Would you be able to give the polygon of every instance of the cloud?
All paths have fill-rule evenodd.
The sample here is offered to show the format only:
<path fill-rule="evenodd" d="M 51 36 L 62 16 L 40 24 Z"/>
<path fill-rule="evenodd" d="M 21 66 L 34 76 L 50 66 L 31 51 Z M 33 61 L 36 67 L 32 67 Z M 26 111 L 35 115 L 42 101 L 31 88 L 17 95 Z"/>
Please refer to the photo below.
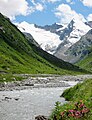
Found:
<path fill-rule="evenodd" d="M 30 8 L 26 0 L 0 0 L 0 12 L 5 15 L 11 19 L 14 19 L 16 17 L 14 16 L 20 15 L 24 15 L 25 16 L 32 12 L 33 12 L 33 10 L 31 6 Z"/>
<path fill-rule="evenodd" d="M 49 2 L 55 3 L 56 2 L 61 1 L 59 0 L 46 0 Z"/>
<path fill-rule="evenodd" d="M 80 0 L 85 6 L 92 7 L 92 1 L 90 0 Z"/>
<path fill-rule="evenodd" d="M 35 0 L 30 0 L 31 3 L 35 5 Z"/>
<path fill-rule="evenodd" d="M 53 3 L 61 1 L 62 0 L 30 0 L 33 4 L 40 3 Z"/>
<path fill-rule="evenodd" d="M 14 20 L 16 16 L 21 15 L 26 16 L 36 11 L 43 11 L 44 10 L 44 6 L 43 5 L 39 3 L 35 3 L 35 0 L 31 0 L 31 1 L 33 4 L 31 7 L 28 2 L 25 0 L 0 0 L 0 12 L 11 19 L 12 20 Z"/>
<path fill-rule="evenodd" d="M 92 14 L 89 14 L 87 18 L 88 21 L 92 21 Z"/>
<path fill-rule="evenodd" d="M 66 0 L 66 2 L 70 3 L 72 0 Z"/>
<path fill-rule="evenodd" d="M 66 2 L 71 4 L 75 4 L 75 2 L 71 0 L 66 0 Z"/>
<path fill-rule="evenodd" d="M 60 21 L 58 22 L 63 23 L 69 23 L 72 19 L 85 21 L 84 17 L 83 16 L 83 15 L 77 13 L 73 10 L 72 10 L 70 6 L 66 4 L 60 4 L 56 9 L 55 15 L 57 16 L 55 17 L 58 17 Z"/>
<path fill-rule="evenodd" d="M 36 10 L 39 11 L 43 11 L 45 8 L 41 1 L 39 2 L 38 2 L 35 0 L 30 0 L 33 5 L 33 8 L 35 12 Z M 40 2 L 41 2 L 41 3 L 40 4 Z"/>
<path fill-rule="evenodd" d="M 35 10 L 42 11 L 44 10 L 44 6 L 42 4 L 38 3 L 36 4 L 35 5 Z"/>

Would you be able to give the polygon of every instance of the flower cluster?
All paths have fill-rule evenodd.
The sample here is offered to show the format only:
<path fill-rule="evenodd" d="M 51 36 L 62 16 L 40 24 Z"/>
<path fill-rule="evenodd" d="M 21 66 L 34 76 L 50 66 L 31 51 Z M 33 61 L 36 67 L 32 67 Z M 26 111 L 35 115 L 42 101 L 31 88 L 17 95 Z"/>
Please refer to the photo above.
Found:
<path fill-rule="evenodd" d="M 69 117 L 77 118 L 81 118 L 88 114 L 90 111 L 85 105 L 82 101 L 80 101 L 75 104 L 75 108 L 70 110 L 65 110 L 65 111 L 60 113 L 60 114 L 62 118 Z"/>

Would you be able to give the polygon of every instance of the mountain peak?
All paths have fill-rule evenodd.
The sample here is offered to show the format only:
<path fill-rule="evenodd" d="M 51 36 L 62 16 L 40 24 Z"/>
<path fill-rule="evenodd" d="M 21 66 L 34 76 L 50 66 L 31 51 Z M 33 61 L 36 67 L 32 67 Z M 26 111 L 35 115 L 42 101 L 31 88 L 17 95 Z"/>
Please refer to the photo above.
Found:
<path fill-rule="evenodd" d="M 61 59 L 68 61 L 67 59 L 67 55 L 65 54 L 65 50 L 66 52 L 69 48 L 70 47 L 74 44 L 79 41 L 81 37 L 87 33 L 91 28 L 82 21 L 83 20 L 72 19 L 68 25 L 66 26 L 68 27 L 66 27 L 60 31 L 60 38 L 62 41 L 60 45 L 58 47 L 54 55 Z"/>
<path fill-rule="evenodd" d="M 72 21 L 68 24 L 68 28 L 72 30 L 73 30 L 74 24 L 75 23 L 74 20 L 70 20 Z"/>

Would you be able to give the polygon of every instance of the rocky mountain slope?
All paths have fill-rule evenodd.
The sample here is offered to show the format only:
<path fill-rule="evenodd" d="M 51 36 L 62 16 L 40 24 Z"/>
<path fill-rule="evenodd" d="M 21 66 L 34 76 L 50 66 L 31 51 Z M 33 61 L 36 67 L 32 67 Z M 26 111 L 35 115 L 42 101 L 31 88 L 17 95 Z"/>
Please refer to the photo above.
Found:
<path fill-rule="evenodd" d="M 84 23 L 92 28 L 92 21 L 89 21 L 87 22 Z"/>
<path fill-rule="evenodd" d="M 91 50 L 92 46 L 92 30 L 90 30 L 86 35 L 82 36 L 80 40 L 68 49 L 65 53 L 65 55 L 66 55 L 68 60 L 66 60 L 72 63 L 74 63 L 83 59 L 89 54 L 92 52 L 92 48 Z"/>
<path fill-rule="evenodd" d="M 78 73 L 84 70 L 78 69 L 80 68 L 73 65 L 63 61 L 51 55 L 44 51 L 39 47 L 35 46 L 31 41 L 31 40 L 26 38 L 24 34 L 19 31 L 16 26 L 11 23 L 10 20 L 5 17 L 1 14 L 0 15 L 0 75 L 2 72 L 7 73 L 22 73 L 41 74 L 73 74 L 77 72 Z"/>
<path fill-rule="evenodd" d="M 49 32 L 55 33 L 59 35 L 59 34 L 58 30 L 63 28 L 63 25 L 60 25 L 56 23 L 53 23 L 55 24 L 42 26 L 35 25 L 36 28 L 40 28 L 46 30 L 47 31 L 51 31 Z"/>
<path fill-rule="evenodd" d="M 31 34 L 23 32 L 25 33 L 23 33 L 29 41 L 33 44 L 38 47 L 40 47 L 40 45 L 36 42 Z"/>
<path fill-rule="evenodd" d="M 72 20 L 65 30 L 63 30 L 63 32 L 61 36 L 61 38 L 64 40 L 62 42 L 58 47 L 55 53 L 54 54 L 55 56 L 66 61 L 74 63 L 73 62 L 73 60 L 71 61 L 69 61 L 67 55 L 64 53 L 67 51 L 69 51 L 67 50 L 77 42 L 79 41 L 81 37 L 87 33 L 91 28 L 87 25 L 81 21 Z M 72 59 L 72 56 L 71 57 Z"/>

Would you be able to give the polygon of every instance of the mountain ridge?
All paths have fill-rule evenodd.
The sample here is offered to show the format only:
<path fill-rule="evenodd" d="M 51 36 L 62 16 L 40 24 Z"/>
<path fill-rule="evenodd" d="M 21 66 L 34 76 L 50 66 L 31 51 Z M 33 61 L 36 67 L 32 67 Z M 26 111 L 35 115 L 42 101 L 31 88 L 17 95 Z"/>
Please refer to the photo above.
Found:
<path fill-rule="evenodd" d="M 51 74 L 72 74 L 81 73 L 79 72 L 85 73 L 86 71 L 81 69 L 78 67 L 63 61 L 48 53 L 44 51 L 39 47 L 35 46 L 30 40 L 26 39 L 26 37 L 23 33 L 19 31 L 15 25 L 14 25 L 7 19 L 1 14 L 0 15 L 0 69 L 1 73 L 3 71 L 9 73 L 23 73 L 40 74 L 46 74 L 44 73 Z"/>
<path fill-rule="evenodd" d="M 77 21 L 76 19 L 72 19 L 69 24 L 64 25 L 55 23 L 51 25 L 39 26 L 35 24 L 30 24 L 26 22 L 24 22 L 17 24 L 18 28 L 23 32 L 26 32 L 31 34 L 36 41 L 40 45 L 42 49 L 50 53 L 50 54 L 54 54 L 57 57 L 64 60 L 64 59 L 60 57 L 62 56 L 59 56 L 60 53 L 62 54 L 61 52 L 63 50 L 64 47 L 64 52 L 66 48 L 67 49 L 75 43 L 80 40 L 81 36 L 85 35 L 90 29 L 91 29 L 89 25 L 81 21 L 82 20 Z M 62 50 L 60 52 L 58 51 L 61 47 Z M 58 52 L 59 52 L 59 53 L 58 55 Z M 62 47 L 63 45 L 63 48 Z"/>

